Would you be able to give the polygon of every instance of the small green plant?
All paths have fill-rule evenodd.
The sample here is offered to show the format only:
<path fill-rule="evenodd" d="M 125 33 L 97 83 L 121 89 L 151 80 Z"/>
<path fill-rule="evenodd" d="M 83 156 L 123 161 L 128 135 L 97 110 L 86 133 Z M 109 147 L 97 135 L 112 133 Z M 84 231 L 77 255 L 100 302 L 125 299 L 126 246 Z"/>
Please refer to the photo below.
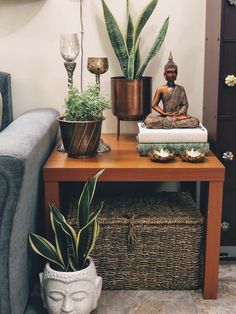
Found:
<path fill-rule="evenodd" d="M 80 93 L 76 87 L 71 87 L 68 92 L 68 96 L 65 100 L 65 106 L 64 119 L 68 121 L 91 121 L 98 120 L 103 118 L 103 111 L 109 108 L 109 102 L 106 97 L 102 96 L 99 92 L 99 89 L 97 85 L 91 85 L 84 91 Z"/>
<path fill-rule="evenodd" d="M 109 9 L 104 0 L 100 0 L 102 1 L 104 17 L 107 30 L 113 49 L 120 64 L 123 73 L 126 79 L 139 79 L 143 74 L 147 66 L 151 60 L 158 52 L 163 42 L 168 28 L 169 18 L 166 19 L 161 29 L 154 42 L 148 55 L 143 63 L 141 63 L 140 46 L 140 33 L 150 17 L 156 6 L 159 0 L 152 0 L 144 9 L 140 15 L 137 21 L 134 26 L 132 18 L 129 11 L 129 1 L 127 0 L 128 16 L 126 31 L 126 35 L 124 37 L 121 31 L 116 20 Z"/>
<path fill-rule="evenodd" d="M 50 215 L 51 225 L 54 233 L 55 241 L 55 245 L 39 235 L 32 233 L 29 236 L 29 241 L 32 248 L 35 252 L 45 258 L 55 270 L 63 271 L 67 272 L 80 270 L 86 267 L 87 265 L 88 258 L 95 245 L 99 231 L 99 227 L 98 216 L 103 208 L 103 200 L 94 211 L 89 210 L 91 205 L 95 191 L 98 178 L 104 171 L 104 168 L 86 182 L 79 199 L 76 215 L 77 224 L 79 228 L 78 232 L 68 223 L 63 215 L 54 205 L 50 205 Z"/>

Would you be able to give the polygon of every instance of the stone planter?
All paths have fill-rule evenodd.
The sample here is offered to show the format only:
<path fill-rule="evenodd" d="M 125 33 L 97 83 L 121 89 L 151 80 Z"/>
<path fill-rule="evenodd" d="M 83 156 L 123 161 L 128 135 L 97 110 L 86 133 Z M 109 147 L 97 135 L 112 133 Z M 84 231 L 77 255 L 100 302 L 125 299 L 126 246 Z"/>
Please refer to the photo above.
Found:
<path fill-rule="evenodd" d="M 41 287 L 41 294 L 45 307 L 49 314 L 68 313 L 88 314 L 97 307 L 97 303 L 101 293 L 102 283 L 102 278 L 97 275 L 96 269 L 93 260 L 89 257 L 89 265 L 82 270 L 73 272 L 66 272 L 56 271 L 51 268 L 49 264 L 46 264 L 44 272 L 39 274 Z"/>
<path fill-rule="evenodd" d="M 97 152 L 98 147 L 101 135 L 102 121 L 103 123 L 104 118 L 99 120 L 93 121 L 67 121 L 62 118 L 64 117 L 59 117 L 58 119 L 60 127 L 62 140 L 65 149 L 68 154 L 68 157 L 73 157 L 77 158 L 88 157 L 94 156 Z"/>

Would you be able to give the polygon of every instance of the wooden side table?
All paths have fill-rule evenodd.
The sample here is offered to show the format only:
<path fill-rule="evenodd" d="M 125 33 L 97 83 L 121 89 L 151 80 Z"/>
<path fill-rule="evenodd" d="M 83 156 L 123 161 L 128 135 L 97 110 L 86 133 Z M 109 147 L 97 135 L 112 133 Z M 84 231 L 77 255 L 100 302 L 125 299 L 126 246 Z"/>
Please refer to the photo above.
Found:
<path fill-rule="evenodd" d="M 119 141 L 116 140 L 116 134 L 112 135 L 102 135 L 102 139 L 111 146 L 111 151 L 107 153 L 102 153 L 92 158 L 84 159 L 76 159 L 68 158 L 65 153 L 60 153 L 55 148 L 44 167 L 46 230 L 49 234 L 50 227 L 49 214 L 49 203 L 53 203 L 60 208 L 60 182 L 73 181 L 85 181 L 96 173 L 101 169 L 106 168 L 99 180 L 105 182 L 152 182 L 165 181 L 169 182 L 182 181 L 201 181 L 209 183 L 208 203 L 206 221 L 206 234 L 205 257 L 204 279 L 203 296 L 206 299 L 217 299 L 217 293 L 221 224 L 221 214 L 224 174 L 224 167 L 216 157 L 211 152 L 203 163 L 187 163 L 183 162 L 177 157 L 173 162 L 165 163 L 155 163 L 150 161 L 148 157 L 140 157 L 136 151 L 137 142 L 134 135 L 121 135 Z"/>

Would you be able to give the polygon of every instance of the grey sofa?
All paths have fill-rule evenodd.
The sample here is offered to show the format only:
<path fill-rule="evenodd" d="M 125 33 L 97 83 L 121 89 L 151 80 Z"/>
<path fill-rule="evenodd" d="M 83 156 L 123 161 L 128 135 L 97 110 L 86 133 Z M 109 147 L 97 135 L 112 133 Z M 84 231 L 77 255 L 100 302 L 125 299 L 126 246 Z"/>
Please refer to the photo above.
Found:
<path fill-rule="evenodd" d="M 28 245 L 28 232 L 37 231 L 38 225 L 43 224 L 43 195 L 40 190 L 42 186 L 42 167 L 51 151 L 55 143 L 58 129 L 58 124 L 55 118 L 59 114 L 56 110 L 43 108 L 30 111 L 25 113 L 12 122 L 12 116 L 4 117 L 4 128 L 0 133 L 0 314 L 23 314 L 27 304 L 33 283 L 34 255 Z M 10 92 L 10 82 L 9 75 L 5 73 L 0 73 L 0 91 L 3 96 L 3 113 L 12 115 L 12 109 L 5 106 L 11 107 L 11 98 L 6 96 L 6 87 Z M 1 84 L 2 80 L 6 80 L 7 75 L 8 84 Z"/>

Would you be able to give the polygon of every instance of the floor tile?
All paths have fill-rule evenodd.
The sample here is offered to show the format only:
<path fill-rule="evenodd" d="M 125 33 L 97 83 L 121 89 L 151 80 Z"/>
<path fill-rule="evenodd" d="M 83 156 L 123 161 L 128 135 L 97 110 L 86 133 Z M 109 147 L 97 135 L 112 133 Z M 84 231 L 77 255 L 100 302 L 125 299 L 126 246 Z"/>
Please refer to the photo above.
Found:
<path fill-rule="evenodd" d="M 108 314 L 107 311 L 107 293 L 106 291 L 102 291 L 101 295 L 99 299 L 97 308 L 93 311 L 92 312 L 91 314 Z"/>
<path fill-rule="evenodd" d="M 231 314 L 236 313 L 236 282 L 227 281 L 223 280 L 222 282 L 220 279 L 218 289 L 218 296 L 216 300 L 204 300 L 202 297 L 202 291 L 200 290 L 190 292 L 192 293 L 193 301 L 194 303 L 198 314 Z"/>
<path fill-rule="evenodd" d="M 196 314 L 196 312 L 191 295 L 190 291 L 133 291 L 129 290 L 125 291 L 107 291 L 107 313 L 118 314 L 160 314 L 158 313 L 165 314 Z"/>
<path fill-rule="evenodd" d="M 223 280 L 230 281 L 236 281 L 236 261 L 225 261 L 220 263 L 219 274 L 219 278 L 222 282 Z"/>

